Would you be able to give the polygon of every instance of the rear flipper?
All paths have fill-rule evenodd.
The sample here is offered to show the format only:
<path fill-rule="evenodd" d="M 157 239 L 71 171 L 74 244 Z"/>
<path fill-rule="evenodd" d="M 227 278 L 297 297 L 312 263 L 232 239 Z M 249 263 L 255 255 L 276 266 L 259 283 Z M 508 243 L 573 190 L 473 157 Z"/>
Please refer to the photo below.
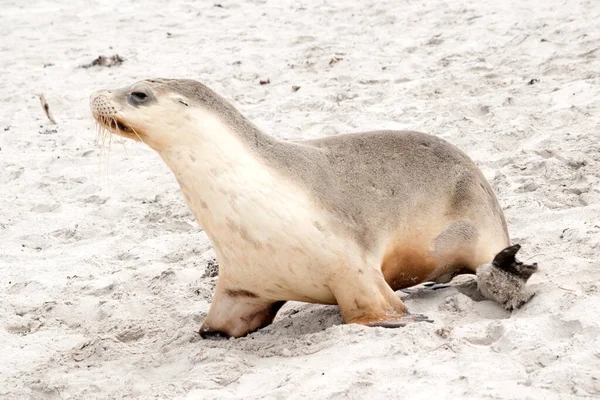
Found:
<path fill-rule="evenodd" d="M 410 323 L 419 322 L 427 322 L 431 323 L 435 322 L 423 315 L 419 314 L 412 314 L 407 312 L 405 315 L 397 317 L 390 317 L 383 319 L 379 321 L 373 321 L 366 324 L 371 327 L 396 328 L 403 327 Z"/>
<path fill-rule="evenodd" d="M 478 267 L 476 271 L 478 288 L 482 295 L 503 305 L 507 310 L 511 310 L 519 308 L 532 298 L 535 293 L 528 293 L 525 286 L 527 281 L 538 268 L 537 263 L 531 264 L 525 264 L 515 259 L 515 256 L 521 246 L 517 244 L 505 249 L 498 253 L 491 264 L 485 264 Z"/>
<path fill-rule="evenodd" d="M 424 288 L 418 289 L 411 288 L 399 289 L 403 292 L 409 294 L 413 294 L 418 292 L 422 290 L 427 291 L 434 291 L 438 290 L 452 287 L 451 285 L 445 284 L 440 284 L 433 282 L 423 283 Z"/>

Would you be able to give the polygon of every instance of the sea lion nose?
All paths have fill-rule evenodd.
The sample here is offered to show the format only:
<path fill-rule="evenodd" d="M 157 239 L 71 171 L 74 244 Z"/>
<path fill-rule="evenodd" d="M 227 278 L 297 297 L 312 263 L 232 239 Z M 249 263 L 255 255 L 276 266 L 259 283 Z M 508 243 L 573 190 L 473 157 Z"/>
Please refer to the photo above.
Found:
<path fill-rule="evenodd" d="M 91 94 L 89 99 L 91 103 L 94 99 L 95 99 L 103 95 L 109 95 L 113 93 L 109 90 L 104 90 L 104 89 L 102 90 L 98 90 L 94 92 Z"/>
<path fill-rule="evenodd" d="M 104 116 L 113 115 L 116 113 L 116 109 L 111 100 L 112 98 L 111 92 L 107 90 L 98 90 L 91 95 L 89 100 L 89 104 L 92 111 L 94 115 Z"/>

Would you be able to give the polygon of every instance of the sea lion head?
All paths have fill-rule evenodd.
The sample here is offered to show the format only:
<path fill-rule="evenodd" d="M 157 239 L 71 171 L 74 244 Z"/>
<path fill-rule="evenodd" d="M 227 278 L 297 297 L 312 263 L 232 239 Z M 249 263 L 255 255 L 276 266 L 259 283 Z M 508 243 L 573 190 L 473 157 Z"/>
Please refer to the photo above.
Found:
<path fill-rule="evenodd" d="M 204 132 L 209 133 L 214 130 L 214 122 L 220 120 L 219 115 L 230 111 L 233 107 L 213 91 L 198 81 L 186 79 L 146 79 L 122 88 L 97 91 L 90 96 L 90 106 L 94 117 L 100 128 L 127 138 L 142 142 L 159 151 L 164 148 L 178 144 L 185 144 L 198 139 Z"/>

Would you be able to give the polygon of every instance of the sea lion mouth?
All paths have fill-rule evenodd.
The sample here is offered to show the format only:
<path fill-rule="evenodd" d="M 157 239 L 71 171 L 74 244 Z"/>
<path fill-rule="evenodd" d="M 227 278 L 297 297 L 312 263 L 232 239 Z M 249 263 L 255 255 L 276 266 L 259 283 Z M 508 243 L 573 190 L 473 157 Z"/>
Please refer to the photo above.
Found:
<path fill-rule="evenodd" d="M 121 119 L 119 115 L 105 115 L 94 113 L 94 117 L 96 124 L 99 142 L 104 143 L 106 139 L 111 137 L 112 134 L 144 143 L 144 141 L 136 129 L 122 119 Z"/>
<path fill-rule="evenodd" d="M 103 115 L 95 114 L 94 118 L 101 129 L 105 129 L 111 132 L 119 135 L 128 137 L 135 136 L 137 132 L 128 124 L 121 119 L 117 116 L 109 115 Z"/>
<path fill-rule="evenodd" d="M 114 130 L 119 130 L 125 132 L 131 132 L 131 130 L 128 126 L 124 124 L 120 121 L 116 119 L 114 119 L 110 121 L 110 128 Z"/>

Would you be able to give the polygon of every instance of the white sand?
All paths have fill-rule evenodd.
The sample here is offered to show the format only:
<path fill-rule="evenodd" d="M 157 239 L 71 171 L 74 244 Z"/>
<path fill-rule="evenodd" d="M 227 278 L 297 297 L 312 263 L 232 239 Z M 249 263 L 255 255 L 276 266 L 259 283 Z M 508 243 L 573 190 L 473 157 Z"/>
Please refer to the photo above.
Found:
<path fill-rule="evenodd" d="M 0 15 L 0 399 L 186 398 L 190 399 L 469 398 L 559 398 L 600 397 L 600 2 L 573 0 L 474 2 L 465 1 L 351 1 L 222 1 L 222 9 L 209 1 L 97 1 L 3 0 Z M 242 112 L 266 131 L 283 138 L 310 137 L 379 128 L 408 128 L 430 132 L 449 140 L 471 155 L 491 181 L 504 208 L 514 241 L 523 244 L 522 257 L 536 256 L 542 270 L 529 281 L 538 294 L 526 307 L 511 314 L 489 301 L 475 302 L 453 289 L 405 296 L 409 307 L 436 320 L 393 330 L 342 325 L 337 307 L 293 303 L 286 306 L 272 326 L 240 340 L 202 341 L 195 334 L 208 308 L 215 278 L 201 278 L 214 252 L 183 201 L 174 177 L 154 152 L 140 144 L 113 144 L 109 168 L 101 164 L 87 98 L 96 89 L 125 85 L 145 77 L 186 77 L 199 79 L 233 101 Z M 78 69 L 100 55 L 125 57 L 122 67 Z M 39 106 L 38 93 L 44 93 L 59 126 L 50 125 Z M 448 327 L 448 338 L 439 337 L 435 330 Z M 330 67 L 333 56 L 342 59 Z"/>

